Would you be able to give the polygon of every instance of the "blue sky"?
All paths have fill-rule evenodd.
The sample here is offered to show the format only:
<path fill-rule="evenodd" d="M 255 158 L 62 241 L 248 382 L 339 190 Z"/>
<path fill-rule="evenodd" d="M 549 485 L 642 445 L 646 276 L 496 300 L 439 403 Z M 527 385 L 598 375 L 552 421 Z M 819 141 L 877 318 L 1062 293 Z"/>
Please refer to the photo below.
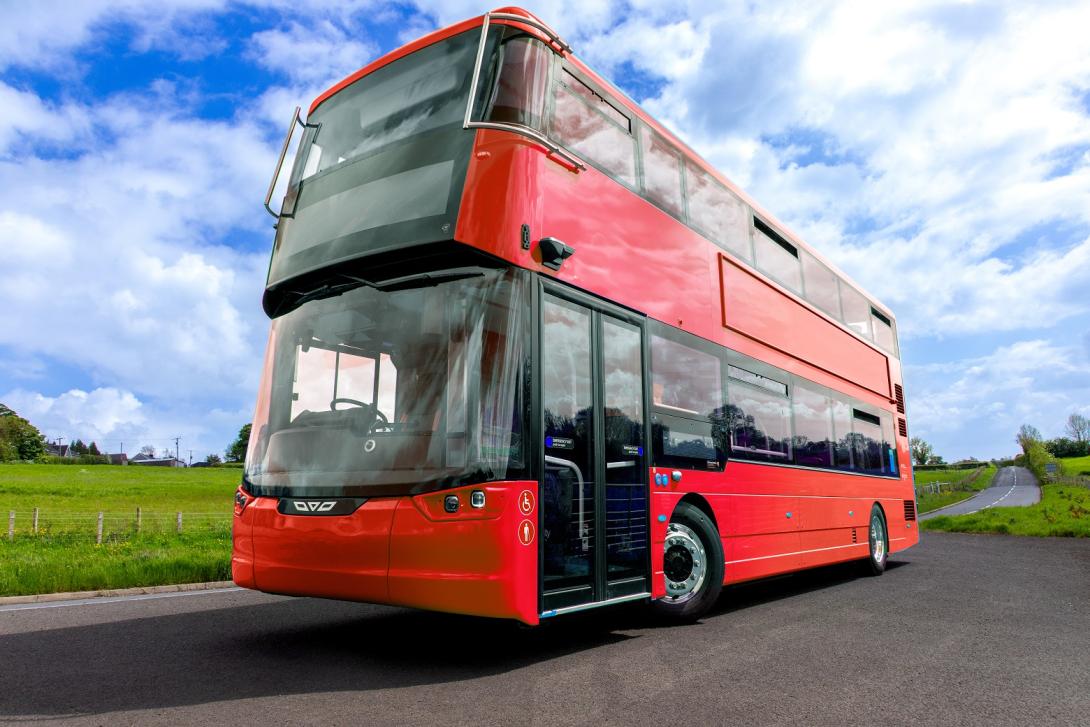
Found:
<path fill-rule="evenodd" d="M 892 9 L 874 3 L 627 3 L 551 0 L 526 6 L 559 30 L 583 58 L 646 107 L 762 204 L 895 311 L 900 327 L 911 433 L 929 439 L 947 459 L 1014 453 L 1014 432 L 1025 421 L 1056 437 L 1072 411 L 1090 415 L 1090 55 L 1084 36 L 1090 17 L 1087 3 L 920 3 Z M 86 0 L 11 4 L 0 32 L 0 331 L 0 398 L 53 437 L 95 439 L 110 449 L 164 448 L 180 435 L 183 455 L 221 451 L 251 415 L 267 327 L 259 302 L 273 234 L 261 201 L 290 111 L 373 58 L 423 33 L 488 9 L 475 2 L 346 2 Z"/>

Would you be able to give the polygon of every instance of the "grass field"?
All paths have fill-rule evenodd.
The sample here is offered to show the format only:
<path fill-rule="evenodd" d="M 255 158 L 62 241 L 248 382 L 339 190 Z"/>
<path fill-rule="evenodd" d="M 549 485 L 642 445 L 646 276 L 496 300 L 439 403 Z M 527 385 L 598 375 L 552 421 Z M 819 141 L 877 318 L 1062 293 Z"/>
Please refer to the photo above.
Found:
<path fill-rule="evenodd" d="M 938 516 L 920 523 L 921 529 L 955 532 L 993 533 L 1034 536 L 1090 537 L 1090 486 L 1046 485 L 1042 487 L 1042 498 L 1040 503 L 1026 507 L 992 507 L 970 515 L 950 516 Z"/>
<path fill-rule="evenodd" d="M 0 596 L 218 580 L 229 578 L 230 526 L 234 491 L 240 480 L 240 470 L 209 468 L 182 469 L 130 466 L 0 465 Z M 96 545 L 97 513 L 103 512 L 103 544 Z M 16 512 L 14 540 L 7 540 L 8 515 Z M 39 508 L 38 533 L 33 532 L 33 508 Z M 182 512 L 183 532 L 176 533 L 177 512 Z M 140 532 L 136 527 L 136 508 L 141 508 Z"/>
<path fill-rule="evenodd" d="M 1075 458 L 1067 458 L 1059 460 L 1061 462 L 1061 466 L 1064 475 L 1071 476 L 1090 476 L 1090 456 Z"/>
<path fill-rule="evenodd" d="M 915 482 L 917 486 L 917 508 L 920 513 L 926 513 L 961 501 L 987 488 L 998 470 L 990 465 L 974 470 L 940 470 L 915 473 Z M 919 485 L 941 482 L 950 483 L 950 488 L 937 493 L 923 492 L 919 490 Z"/>

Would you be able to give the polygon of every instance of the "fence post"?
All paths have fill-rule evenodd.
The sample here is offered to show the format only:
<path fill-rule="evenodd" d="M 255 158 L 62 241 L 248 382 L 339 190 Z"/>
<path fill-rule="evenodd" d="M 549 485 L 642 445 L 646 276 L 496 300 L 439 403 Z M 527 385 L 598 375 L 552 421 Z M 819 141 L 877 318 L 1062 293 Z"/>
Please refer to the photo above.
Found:
<path fill-rule="evenodd" d="M 140 506 L 136 506 L 136 533 L 140 533 L 142 524 L 142 511 Z"/>
<path fill-rule="evenodd" d="M 103 512 L 98 512 L 97 520 L 96 543 L 97 545 L 101 545 L 102 541 L 103 531 Z"/>
<path fill-rule="evenodd" d="M 13 541 L 14 535 L 15 515 L 15 511 L 9 511 L 8 532 L 8 537 L 9 541 Z"/>
<path fill-rule="evenodd" d="M 38 532 L 39 522 L 39 508 L 35 507 L 33 510 L 33 524 L 32 529 L 35 536 Z"/>
<path fill-rule="evenodd" d="M 182 522 L 183 524 L 182 512 L 178 511 L 176 515 L 176 532 L 181 534 L 182 530 Z"/>

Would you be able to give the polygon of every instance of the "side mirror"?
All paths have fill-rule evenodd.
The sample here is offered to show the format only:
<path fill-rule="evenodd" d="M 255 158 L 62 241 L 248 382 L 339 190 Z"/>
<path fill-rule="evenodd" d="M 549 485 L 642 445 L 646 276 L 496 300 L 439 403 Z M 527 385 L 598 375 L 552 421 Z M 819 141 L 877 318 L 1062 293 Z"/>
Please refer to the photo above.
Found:
<path fill-rule="evenodd" d="M 542 258 L 542 264 L 551 269 L 555 270 L 559 270 L 563 262 L 575 252 L 574 248 L 553 237 L 544 237 L 539 242 L 539 247 Z"/>

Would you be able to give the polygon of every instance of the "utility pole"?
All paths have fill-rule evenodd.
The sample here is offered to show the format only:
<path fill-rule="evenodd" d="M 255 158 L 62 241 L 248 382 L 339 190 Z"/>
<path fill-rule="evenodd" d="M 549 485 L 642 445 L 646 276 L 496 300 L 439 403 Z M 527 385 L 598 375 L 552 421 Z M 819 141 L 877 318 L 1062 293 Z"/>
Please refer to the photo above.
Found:
<path fill-rule="evenodd" d="M 180 461 L 180 454 L 179 445 L 180 437 L 175 437 L 174 439 L 176 447 L 175 452 L 175 459 Z"/>
<path fill-rule="evenodd" d="M 188 462 L 189 466 L 192 466 L 193 460 L 193 450 L 189 450 L 189 460 Z"/>

